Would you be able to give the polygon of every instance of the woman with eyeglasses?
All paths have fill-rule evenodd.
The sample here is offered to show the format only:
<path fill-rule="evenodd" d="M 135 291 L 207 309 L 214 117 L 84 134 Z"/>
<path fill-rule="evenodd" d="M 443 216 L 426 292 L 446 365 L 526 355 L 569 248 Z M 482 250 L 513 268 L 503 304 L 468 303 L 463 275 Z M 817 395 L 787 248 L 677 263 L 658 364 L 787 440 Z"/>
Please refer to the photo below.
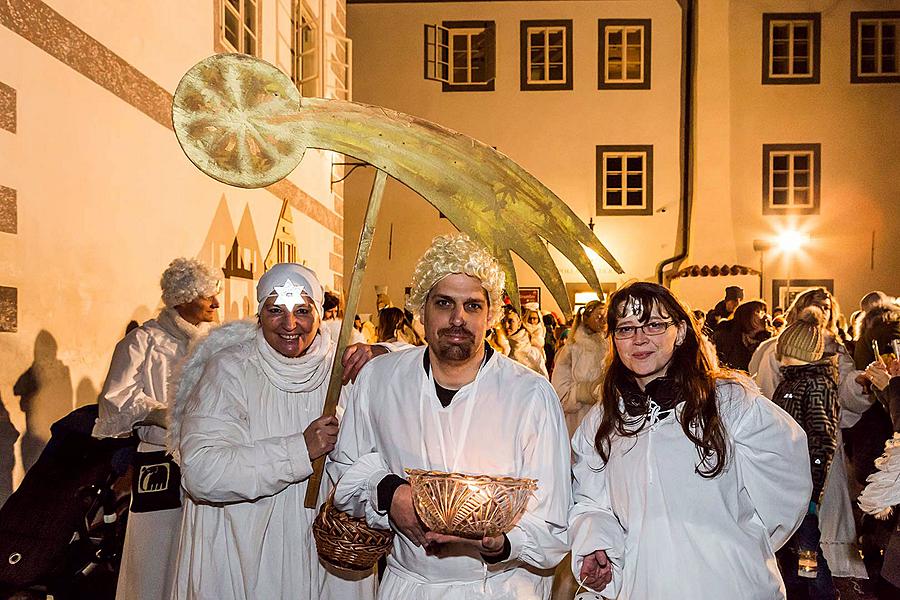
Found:
<path fill-rule="evenodd" d="M 748 379 L 735 372 L 718 370 L 685 306 L 667 289 L 656 284 L 637 282 L 618 290 L 610 300 L 606 323 L 612 337 L 611 359 L 599 400 L 573 436 L 575 505 L 568 519 L 573 573 L 582 585 L 608 598 L 623 600 L 659 600 L 697 598 L 772 600 L 785 598 L 784 585 L 773 554 L 789 539 L 806 512 L 812 487 L 805 433 L 788 414 L 763 397 Z"/>

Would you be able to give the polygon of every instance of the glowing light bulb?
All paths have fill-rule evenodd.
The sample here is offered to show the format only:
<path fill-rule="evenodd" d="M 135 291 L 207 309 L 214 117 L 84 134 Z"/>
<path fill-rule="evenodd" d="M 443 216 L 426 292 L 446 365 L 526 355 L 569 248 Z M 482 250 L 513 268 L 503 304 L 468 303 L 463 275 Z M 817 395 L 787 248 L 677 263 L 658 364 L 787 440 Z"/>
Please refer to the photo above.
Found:
<path fill-rule="evenodd" d="M 808 242 L 808 237 L 806 234 L 793 230 L 786 230 L 779 234 L 777 240 L 778 248 L 783 252 L 790 253 L 798 250 Z"/>

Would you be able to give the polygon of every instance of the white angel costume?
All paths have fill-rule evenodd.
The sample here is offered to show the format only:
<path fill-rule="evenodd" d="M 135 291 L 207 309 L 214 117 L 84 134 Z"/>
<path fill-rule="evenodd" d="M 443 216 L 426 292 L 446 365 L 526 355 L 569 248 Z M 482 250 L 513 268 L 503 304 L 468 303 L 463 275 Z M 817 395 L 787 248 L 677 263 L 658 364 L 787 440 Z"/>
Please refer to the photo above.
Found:
<path fill-rule="evenodd" d="M 575 453 L 575 505 L 569 521 L 573 573 L 578 578 L 585 555 L 605 549 L 613 567 L 613 579 L 600 595 L 621 600 L 679 600 L 690 598 L 741 600 L 785 599 L 785 591 L 774 554 L 790 537 L 805 515 L 812 488 L 806 434 L 786 412 L 740 383 L 718 383 L 719 409 L 727 431 L 728 463 L 724 471 L 714 478 L 704 478 L 694 470 L 699 460 L 695 445 L 684 433 L 679 422 L 683 401 L 663 417 L 652 409 L 644 428 L 636 437 L 613 437 L 609 460 L 604 464 L 593 443 L 602 414 L 601 404 L 590 411 L 572 440 Z"/>
<path fill-rule="evenodd" d="M 566 514 L 571 503 L 570 458 L 565 425 L 556 395 L 547 380 L 494 351 L 481 367 L 474 381 L 459 389 L 448 406 L 441 405 L 424 355 L 427 349 L 420 347 L 376 358 L 361 372 L 356 384 L 344 392 L 345 412 L 336 447 L 327 468 L 336 485 L 335 506 L 356 516 L 365 516 L 370 526 L 389 528 L 389 515 L 378 505 L 377 486 L 389 474 L 403 475 L 406 468 L 484 475 L 536 478 L 538 487 L 519 523 L 507 535 L 510 546 L 509 559 L 489 565 L 475 552 L 467 549 L 446 557 L 429 556 L 400 533 L 396 535 L 378 595 L 381 599 L 415 600 L 434 599 L 448 600 L 484 598 L 500 600 L 549 598 L 553 567 L 566 555 Z"/>
<path fill-rule="evenodd" d="M 592 406 L 596 403 L 595 390 L 602 380 L 606 358 L 610 350 L 610 343 L 606 334 L 593 332 L 582 324 L 573 333 L 571 338 L 557 354 L 551 381 L 560 398 L 561 404 L 565 413 L 568 430 L 571 437 Z"/>
<path fill-rule="evenodd" d="M 254 322 L 242 321 L 221 326 L 201 343 L 185 365 L 172 418 L 170 443 L 177 449 L 186 493 L 173 599 L 219 600 L 359 598 L 374 597 L 374 578 L 349 582 L 328 573 L 319 561 L 310 527 L 318 510 L 304 508 L 305 493 L 312 466 L 303 432 L 322 412 L 335 345 L 326 329 L 320 332 L 302 357 L 288 359 L 271 348 Z"/>
<path fill-rule="evenodd" d="M 539 339 L 534 338 L 525 327 L 521 327 L 516 333 L 507 336 L 509 347 L 508 356 L 515 361 L 526 366 L 533 371 L 541 375 L 545 378 L 549 378 L 546 364 L 546 360 L 543 347 L 543 337 L 539 336 Z"/>
<path fill-rule="evenodd" d="M 195 326 L 181 318 L 174 308 L 165 308 L 158 317 L 129 332 L 116 346 L 106 380 L 98 399 L 99 415 L 92 436 L 100 438 L 129 436 L 136 425 L 148 417 L 152 410 L 169 408 L 167 385 L 169 379 L 187 353 L 190 342 L 208 330 L 206 322 Z M 171 588 L 170 584 L 174 569 L 181 515 L 181 508 L 131 514 L 128 520 L 116 595 L 118 600 L 169 600 Z M 165 450 L 166 430 L 154 425 L 141 425 L 136 428 L 140 441 L 138 452 L 155 452 Z"/>

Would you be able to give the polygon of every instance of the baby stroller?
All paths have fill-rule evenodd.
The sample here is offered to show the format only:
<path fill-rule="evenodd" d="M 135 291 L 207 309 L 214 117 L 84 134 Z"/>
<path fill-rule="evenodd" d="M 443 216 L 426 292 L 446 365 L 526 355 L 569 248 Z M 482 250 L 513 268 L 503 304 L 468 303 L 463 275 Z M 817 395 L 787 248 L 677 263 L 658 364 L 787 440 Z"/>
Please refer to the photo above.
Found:
<path fill-rule="evenodd" d="M 98 440 L 90 436 L 98 411 L 96 404 L 75 410 L 51 426 L 51 438 L 38 460 L 28 471 L 20 486 L 7 500 L 0 510 L 0 599 L 20 600 L 41 598 L 68 599 L 89 598 L 99 600 L 114 597 L 129 502 L 128 471 L 137 442 L 136 438 Z"/>

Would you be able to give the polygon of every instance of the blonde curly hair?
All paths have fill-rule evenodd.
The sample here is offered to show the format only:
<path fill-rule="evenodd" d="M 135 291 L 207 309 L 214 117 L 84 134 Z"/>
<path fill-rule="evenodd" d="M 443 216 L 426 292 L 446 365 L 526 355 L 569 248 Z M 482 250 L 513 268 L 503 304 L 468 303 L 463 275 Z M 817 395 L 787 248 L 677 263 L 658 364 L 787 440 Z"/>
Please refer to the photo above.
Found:
<path fill-rule="evenodd" d="M 221 271 L 218 272 L 206 264 L 196 259 L 182 258 L 175 258 L 161 275 L 160 285 L 162 290 L 162 299 L 166 307 L 170 308 L 190 302 L 200 297 L 208 297 L 219 293 Z"/>
<path fill-rule="evenodd" d="M 431 246 L 418 261 L 414 271 L 411 291 L 406 306 L 409 311 L 420 316 L 430 291 L 443 278 L 452 274 L 465 274 L 479 279 L 488 296 L 489 306 L 488 319 L 489 325 L 494 325 L 502 315 L 505 274 L 494 257 L 463 233 L 435 237 Z"/>

